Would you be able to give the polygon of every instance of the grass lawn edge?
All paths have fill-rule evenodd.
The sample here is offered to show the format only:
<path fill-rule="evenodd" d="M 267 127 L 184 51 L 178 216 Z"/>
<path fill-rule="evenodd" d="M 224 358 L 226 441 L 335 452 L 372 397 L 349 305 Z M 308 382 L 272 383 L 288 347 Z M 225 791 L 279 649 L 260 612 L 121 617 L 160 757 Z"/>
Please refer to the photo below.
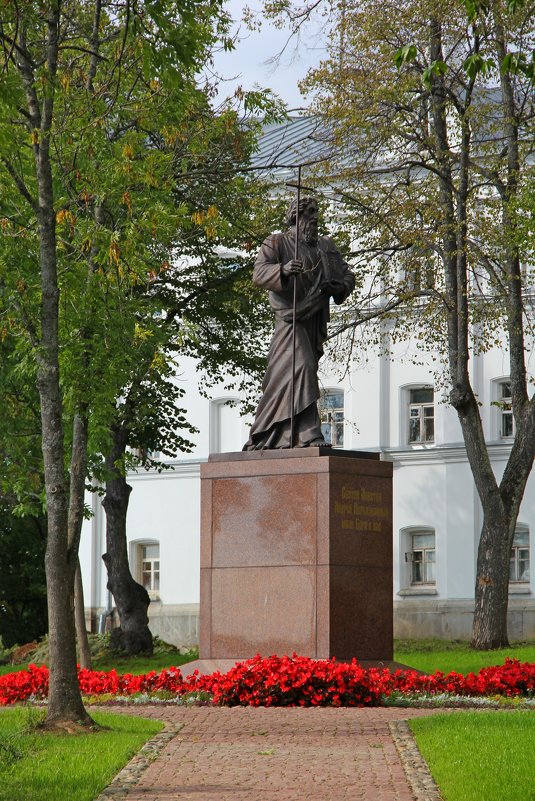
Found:
<path fill-rule="evenodd" d="M 408 779 L 412 766 L 420 777 L 425 779 L 425 793 L 415 796 L 430 801 L 445 799 L 449 801 L 472 801 L 476 798 L 483 798 L 487 801 L 526 801 L 535 797 L 532 780 L 531 759 L 535 742 L 535 719 L 532 712 L 500 710 L 468 710 L 458 711 L 444 710 L 444 712 L 423 717 L 413 717 L 406 721 L 408 732 L 414 743 L 410 758 L 405 760 L 399 753 Z M 440 791 L 438 796 L 433 795 L 433 785 Z M 415 751 L 420 755 L 413 762 L 412 755 Z"/>
<path fill-rule="evenodd" d="M 389 722 L 388 726 L 407 779 L 415 799 L 426 799 L 426 801 L 443 801 L 441 794 L 428 766 L 418 747 L 416 739 L 407 720 L 398 720 Z"/>
<path fill-rule="evenodd" d="M 110 801 L 110 796 L 119 801 L 124 796 L 139 782 L 144 772 L 154 760 L 158 757 L 165 747 L 183 728 L 184 724 L 176 724 L 166 721 L 160 721 L 165 724 L 163 729 L 148 740 L 140 749 L 136 755 L 131 758 L 94 800 L 95 801 Z"/>
<path fill-rule="evenodd" d="M 99 727 L 92 732 L 65 733 L 40 730 L 44 712 L 43 706 L 39 709 L 33 704 L 18 704 L 0 709 L 0 773 L 5 778 L 0 790 L 1 801 L 25 801 L 30 797 L 36 801 L 54 801 L 56 797 L 68 798 L 72 801 L 93 801 L 97 799 L 125 798 L 129 789 L 135 786 L 144 771 L 157 757 L 182 726 L 136 710 L 123 709 L 93 708 L 91 713 Z M 59 762 L 68 768 L 59 774 L 56 766 Z M 5 712 L 7 719 L 1 721 Z"/>

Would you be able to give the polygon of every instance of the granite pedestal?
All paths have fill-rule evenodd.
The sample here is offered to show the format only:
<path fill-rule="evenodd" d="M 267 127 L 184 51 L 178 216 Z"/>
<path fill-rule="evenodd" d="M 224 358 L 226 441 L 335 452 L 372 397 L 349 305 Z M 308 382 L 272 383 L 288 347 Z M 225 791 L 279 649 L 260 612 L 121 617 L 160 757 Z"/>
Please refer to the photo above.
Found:
<path fill-rule="evenodd" d="M 392 463 L 380 461 L 377 454 L 319 448 L 215 454 L 201 468 L 201 541 L 200 660 L 234 660 L 260 655 L 297 653 L 315 658 L 385 662 L 392 660 L 393 638 L 392 550 Z"/>

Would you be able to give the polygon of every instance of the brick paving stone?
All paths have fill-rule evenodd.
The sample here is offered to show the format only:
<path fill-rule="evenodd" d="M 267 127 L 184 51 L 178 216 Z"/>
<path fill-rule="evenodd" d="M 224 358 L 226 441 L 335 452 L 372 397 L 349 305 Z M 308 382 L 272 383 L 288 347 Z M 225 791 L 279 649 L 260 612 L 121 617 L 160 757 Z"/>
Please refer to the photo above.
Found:
<path fill-rule="evenodd" d="M 123 711 L 163 720 L 180 730 L 142 774 L 136 786 L 119 787 L 113 787 L 113 798 L 130 801 L 415 801 L 389 727 L 390 722 L 434 714 L 436 710 L 381 708 L 326 708 L 178 707 L 155 707 L 128 707 Z"/>

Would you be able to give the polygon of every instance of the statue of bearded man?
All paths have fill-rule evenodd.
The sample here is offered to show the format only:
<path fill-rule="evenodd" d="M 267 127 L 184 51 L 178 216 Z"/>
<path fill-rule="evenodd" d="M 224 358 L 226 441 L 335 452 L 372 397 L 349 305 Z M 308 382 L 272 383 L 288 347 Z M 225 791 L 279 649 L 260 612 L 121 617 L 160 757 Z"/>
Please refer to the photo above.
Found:
<path fill-rule="evenodd" d="M 317 405 L 320 395 L 317 371 L 327 333 L 330 298 L 337 304 L 342 303 L 354 289 L 355 279 L 332 240 L 327 237 L 318 237 L 318 204 L 314 198 L 304 196 L 299 202 L 299 231 L 296 230 L 297 201 L 293 201 L 289 208 L 287 222 L 290 227 L 287 232 L 270 235 L 264 242 L 259 252 L 253 272 L 253 282 L 269 291 L 269 301 L 275 316 L 275 328 L 268 356 L 268 364 L 262 387 L 263 394 L 259 403 L 249 439 L 242 450 L 251 450 L 317 446 L 325 446 Z M 292 331 L 294 281 L 296 285 L 296 332 L 294 404 L 294 442 L 290 442 L 291 432 Z M 298 238 L 298 260 L 294 259 L 296 235 Z"/>

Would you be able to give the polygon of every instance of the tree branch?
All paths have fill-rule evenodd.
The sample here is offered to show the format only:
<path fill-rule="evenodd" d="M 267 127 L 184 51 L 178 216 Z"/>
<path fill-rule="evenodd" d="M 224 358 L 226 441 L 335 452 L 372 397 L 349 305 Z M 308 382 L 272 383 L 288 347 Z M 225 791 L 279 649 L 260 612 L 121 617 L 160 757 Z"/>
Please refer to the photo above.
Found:
<path fill-rule="evenodd" d="M 21 195 L 28 203 L 36 215 L 39 209 L 37 200 L 32 196 L 23 179 L 17 172 L 13 166 L 6 157 L 1 157 L 1 161 L 7 171 L 15 183 Z"/>

